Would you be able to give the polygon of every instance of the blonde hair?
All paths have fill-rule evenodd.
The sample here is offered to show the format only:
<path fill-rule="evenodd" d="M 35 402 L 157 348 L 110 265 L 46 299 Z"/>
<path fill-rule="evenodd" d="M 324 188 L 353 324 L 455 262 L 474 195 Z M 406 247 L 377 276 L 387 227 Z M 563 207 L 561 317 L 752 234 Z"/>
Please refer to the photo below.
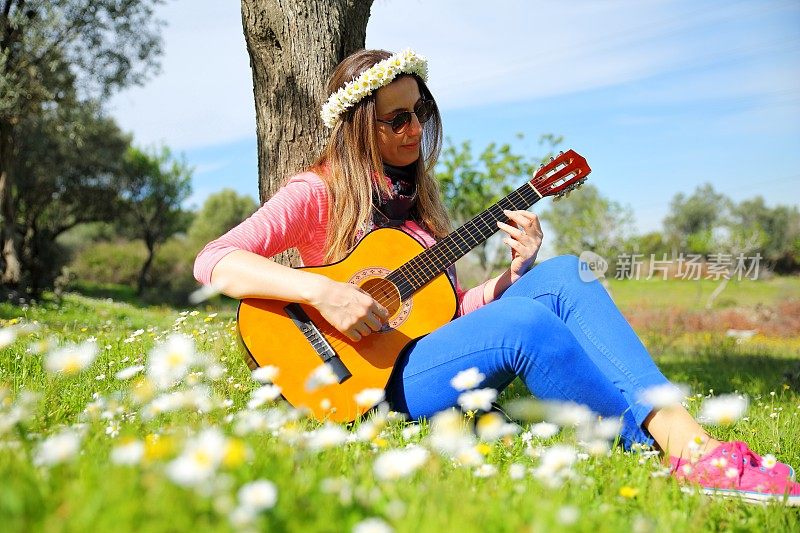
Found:
<path fill-rule="evenodd" d="M 367 230 L 373 215 L 373 190 L 387 196 L 391 192 L 385 180 L 374 178 L 384 173 L 376 132 L 375 97 L 374 92 L 343 113 L 332 129 L 325 147 L 310 168 L 325 180 L 329 194 L 328 228 L 325 246 L 325 262 L 339 261 L 355 247 L 358 229 Z M 433 173 L 440 152 L 442 137 L 441 118 L 437 108 L 430 119 L 423 125 L 420 157 L 416 163 L 417 200 L 411 215 L 436 238 L 444 237 L 450 230 L 450 222 L 441 198 L 438 183 Z M 372 66 L 392 55 L 383 50 L 361 50 L 347 57 L 335 68 L 327 87 L 328 96 Z M 432 95 L 422 79 L 412 74 L 403 74 L 415 78 L 423 98 L 433 100 Z"/>

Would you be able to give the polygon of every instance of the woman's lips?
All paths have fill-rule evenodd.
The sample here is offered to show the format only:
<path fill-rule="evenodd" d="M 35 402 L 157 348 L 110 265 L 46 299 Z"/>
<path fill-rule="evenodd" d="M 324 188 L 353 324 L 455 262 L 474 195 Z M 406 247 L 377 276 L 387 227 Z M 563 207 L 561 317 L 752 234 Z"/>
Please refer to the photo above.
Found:
<path fill-rule="evenodd" d="M 418 147 L 420 143 L 418 142 L 414 143 L 401 145 L 402 148 L 409 149 L 414 149 Z"/>

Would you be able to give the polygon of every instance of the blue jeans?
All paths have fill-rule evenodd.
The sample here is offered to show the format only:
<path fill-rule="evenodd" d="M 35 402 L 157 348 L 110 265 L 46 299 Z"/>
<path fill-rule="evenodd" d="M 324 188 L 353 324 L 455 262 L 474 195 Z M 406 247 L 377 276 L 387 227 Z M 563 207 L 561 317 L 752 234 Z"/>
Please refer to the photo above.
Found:
<path fill-rule="evenodd" d="M 621 441 L 627 449 L 633 443 L 651 444 L 654 440 L 641 425 L 654 408 L 639 401 L 639 392 L 650 387 L 668 383 L 637 336 L 598 281 L 585 282 L 580 279 L 578 257 L 561 256 L 542 262 L 509 287 L 500 298 L 445 325 L 410 345 L 399 358 L 393 375 L 387 387 L 387 398 L 392 408 L 413 418 L 428 417 L 437 412 L 457 405 L 458 392 L 450 384 L 450 379 L 461 370 L 476 366 L 487 377 L 481 386 L 503 390 L 519 375 L 534 396 L 543 400 L 571 401 L 583 404 L 602 416 L 622 420 Z"/>

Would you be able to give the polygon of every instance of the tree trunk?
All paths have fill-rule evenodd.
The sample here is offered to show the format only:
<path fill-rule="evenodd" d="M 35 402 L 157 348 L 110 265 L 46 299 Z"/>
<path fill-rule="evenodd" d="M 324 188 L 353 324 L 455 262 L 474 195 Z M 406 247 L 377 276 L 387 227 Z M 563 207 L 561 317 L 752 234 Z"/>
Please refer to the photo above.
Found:
<path fill-rule="evenodd" d="M 137 289 L 137 296 L 143 296 L 145 287 L 146 286 L 150 268 L 154 259 L 155 249 L 155 243 L 146 242 L 148 252 L 148 255 L 139 275 Z"/>
<path fill-rule="evenodd" d="M 321 120 L 319 110 L 326 97 L 325 88 L 328 78 L 337 64 L 349 54 L 364 47 L 367 26 L 372 0 L 241 0 L 243 27 L 253 76 L 258 145 L 259 177 L 259 191 L 262 204 L 270 197 L 289 175 L 299 172 L 315 159 L 325 142 L 327 131 Z M 293 252 L 278 255 L 275 260 L 284 264 L 297 264 L 297 254 Z"/>
<path fill-rule="evenodd" d="M 0 253 L 2 253 L 2 273 L 0 277 L 0 281 L 4 287 L 16 289 L 21 281 L 21 266 L 19 258 L 16 225 L 16 215 L 14 207 L 11 167 L 13 155 L 13 126 L 4 120 L 0 120 L 0 218 L 2 218 L 2 226 L 0 230 Z"/>

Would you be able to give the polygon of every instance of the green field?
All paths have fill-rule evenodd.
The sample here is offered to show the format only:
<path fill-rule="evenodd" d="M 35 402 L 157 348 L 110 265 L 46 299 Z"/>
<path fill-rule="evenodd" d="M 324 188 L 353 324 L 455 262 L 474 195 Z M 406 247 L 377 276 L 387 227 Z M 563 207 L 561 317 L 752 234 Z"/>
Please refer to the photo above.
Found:
<path fill-rule="evenodd" d="M 516 435 L 474 445 L 472 454 L 460 464 L 432 448 L 428 423 L 416 425 L 392 417 L 370 430 L 369 420 L 347 429 L 350 438 L 343 442 L 335 430 L 311 433 L 321 425 L 306 419 L 296 419 L 281 401 L 247 408 L 256 383 L 242 362 L 230 305 L 185 310 L 137 305 L 134 297 L 118 293 L 127 303 L 69 293 L 61 302 L 47 301 L 35 306 L 0 305 L 2 326 L 38 325 L 1 350 L 0 374 L 0 522 L 7 531 L 162 531 L 191 530 L 349 531 L 367 518 L 378 518 L 397 531 L 708 531 L 735 530 L 790 531 L 800 529 L 800 512 L 777 505 L 754 505 L 684 493 L 664 472 L 658 458 L 644 452 L 587 454 L 557 475 L 547 476 L 541 468 L 548 448 L 557 443 L 584 453 L 572 428 L 547 439 L 525 436 L 527 422 Z M 757 453 L 773 453 L 778 459 L 800 467 L 800 332 L 777 336 L 760 334 L 742 343 L 722 332 L 682 331 L 680 341 L 669 340 L 658 323 L 638 331 L 653 347 L 658 362 L 669 378 L 693 387 L 687 403 L 694 412 L 706 396 L 738 391 L 750 396 L 748 416 L 732 426 L 709 428 L 717 438 L 747 440 Z M 720 311 L 703 311 L 704 299 L 714 285 L 688 282 L 612 282 L 610 290 L 628 316 L 645 310 L 714 313 L 732 309 L 776 308 L 800 297 L 799 279 L 775 279 L 769 281 L 732 283 L 718 300 Z M 116 373 L 135 364 L 146 365 L 154 347 L 175 332 L 193 338 L 198 352 L 207 354 L 179 384 L 160 393 L 151 390 L 142 373 L 128 379 L 116 379 Z M 45 371 L 43 362 L 56 345 L 95 338 L 100 353 L 89 368 L 71 377 Z M 425 450 L 423 464 L 405 478 L 379 479 L 375 462 L 390 450 L 404 449 L 413 443 Z M 270 480 L 277 488 L 277 504 L 259 512 L 243 513 L 239 487 L 256 480 Z M 188 454 L 198 433 L 211 428 L 217 432 L 194 448 L 209 470 L 202 479 L 182 485 L 175 480 L 176 460 Z M 61 461 L 43 458 L 43 450 L 54 449 L 47 438 L 63 432 L 77 435 L 78 451 Z M 138 445 L 144 454 L 127 465 L 111 460 L 121 446 Z M 499 398 L 503 404 L 526 393 L 517 382 Z M 185 390 L 167 401 L 165 394 Z"/>
<path fill-rule="evenodd" d="M 623 309 L 642 306 L 660 308 L 677 308 L 681 310 L 703 310 L 709 297 L 721 282 L 708 279 L 698 280 L 671 280 L 667 282 L 659 279 L 621 280 L 611 279 L 608 284 L 615 300 Z M 714 309 L 736 307 L 754 307 L 760 305 L 773 306 L 783 301 L 800 299 L 800 277 L 776 277 L 766 280 L 755 281 L 747 279 L 730 281 L 724 290 L 714 303 Z"/>

